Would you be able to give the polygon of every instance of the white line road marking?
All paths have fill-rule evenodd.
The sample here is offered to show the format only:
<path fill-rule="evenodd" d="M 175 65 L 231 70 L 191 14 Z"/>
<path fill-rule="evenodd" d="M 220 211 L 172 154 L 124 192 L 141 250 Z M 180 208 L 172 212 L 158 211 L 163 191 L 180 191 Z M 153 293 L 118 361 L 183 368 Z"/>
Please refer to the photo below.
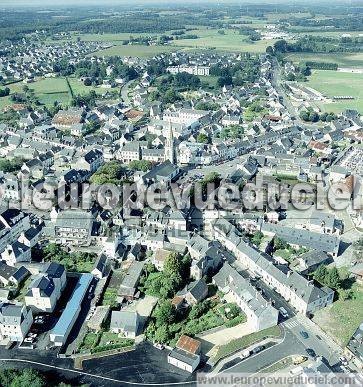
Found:
<path fill-rule="evenodd" d="M 36 365 L 49 368 L 56 369 L 61 371 L 74 373 L 85 376 L 93 378 L 101 379 L 111 381 L 116 383 L 134 385 L 140 385 L 140 382 L 133 382 L 120 380 L 109 377 L 98 375 L 72 369 L 46 364 L 39 362 L 22 359 L 0 359 L 0 363 L 3 362 L 17 362 Z M 196 381 L 187 381 L 183 382 L 179 382 L 159 383 L 145 383 L 142 385 L 158 386 L 173 385 L 177 385 L 196 384 Z"/>

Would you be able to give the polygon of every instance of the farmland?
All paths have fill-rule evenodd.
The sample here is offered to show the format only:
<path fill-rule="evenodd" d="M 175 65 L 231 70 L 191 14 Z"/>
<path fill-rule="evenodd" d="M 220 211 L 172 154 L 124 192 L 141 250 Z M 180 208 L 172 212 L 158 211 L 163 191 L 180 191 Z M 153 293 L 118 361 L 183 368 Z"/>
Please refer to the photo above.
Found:
<path fill-rule="evenodd" d="M 175 47 L 169 46 L 158 46 L 136 45 L 115 45 L 105 49 L 92 54 L 98 56 L 104 56 L 108 57 L 113 56 L 119 56 L 123 57 L 128 56 L 135 56 L 143 58 L 151 57 L 158 54 L 166 52 L 175 51 Z"/>
<path fill-rule="evenodd" d="M 201 28 L 195 30 L 189 31 L 190 34 L 194 34 L 199 37 L 196 39 L 182 39 L 173 41 L 173 44 L 180 47 L 203 48 L 215 49 L 221 51 L 244 52 L 252 52 L 259 53 L 264 52 L 267 46 L 273 43 L 273 41 L 266 40 L 262 40 L 255 42 L 248 41 L 246 35 L 241 35 L 235 30 L 225 29 L 223 34 L 218 32 L 218 30 L 214 29 Z"/>
<path fill-rule="evenodd" d="M 330 62 L 337 63 L 339 67 L 343 67 L 362 68 L 363 66 L 363 53 L 292 53 L 294 54 L 289 54 L 284 57 L 287 59 L 297 63 L 305 61 Z"/>

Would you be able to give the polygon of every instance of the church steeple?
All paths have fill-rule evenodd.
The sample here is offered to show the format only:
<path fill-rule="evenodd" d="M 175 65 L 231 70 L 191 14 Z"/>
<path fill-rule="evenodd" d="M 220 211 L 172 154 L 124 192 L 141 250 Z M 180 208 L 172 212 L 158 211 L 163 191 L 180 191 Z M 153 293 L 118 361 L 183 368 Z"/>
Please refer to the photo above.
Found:
<path fill-rule="evenodd" d="M 169 160 L 173 165 L 175 162 L 174 141 L 174 139 L 172 125 L 171 121 L 169 119 L 169 126 L 167 132 L 166 140 L 165 145 L 165 160 Z"/>

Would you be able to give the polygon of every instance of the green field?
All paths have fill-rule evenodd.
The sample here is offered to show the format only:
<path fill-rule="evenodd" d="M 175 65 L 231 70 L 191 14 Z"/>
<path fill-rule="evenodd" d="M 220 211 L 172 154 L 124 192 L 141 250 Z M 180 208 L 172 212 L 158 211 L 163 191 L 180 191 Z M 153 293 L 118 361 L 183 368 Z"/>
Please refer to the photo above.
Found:
<path fill-rule="evenodd" d="M 109 42 L 121 42 L 125 40 L 129 40 L 131 36 L 132 37 L 135 38 L 147 36 L 157 36 L 161 34 L 153 33 L 137 33 L 133 34 L 129 33 L 120 33 L 116 34 L 106 33 L 104 34 L 76 34 L 73 36 L 78 37 L 83 41 Z"/>
<path fill-rule="evenodd" d="M 297 63 L 304 61 L 329 62 L 337 63 L 339 67 L 344 67 L 363 68 L 363 53 L 295 53 L 284 56 L 286 57 L 284 58 Z"/>
<path fill-rule="evenodd" d="M 353 287 L 354 291 L 354 298 L 349 300 L 339 300 L 335 302 L 330 306 L 315 313 L 314 320 L 323 330 L 335 338 L 340 345 L 345 346 L 352 335 L 361 323 L 363 319 L 363 310 L 362 306 L 363 302 L 363 289 L 357 285 Z"/>
<path fill-rule="evenodd" d="M 353 73 L 345 73 L 327 70 L 313 70 L 312 74 L 309 78 L 308 82 L 302 84 L 311 87 L 317 90 L 326 96 L 331 98 L 331 97 L 339 95 L 350 95 L 356 98 L 353 100 L 347 100 L 329 103 L 319 103 L 319 106 L 325 111 L 332 111 L 338 113 L 345 109 L 356 109 L 363 115 L 363 74 Z"/>
<path fill-rule="evenodd" d="M 71 97 L 71 93 L 65 78 L 63 77 L 58 77 L 56 78 L 42 78 L 26 85 L 22 82 L 15 83 L 7 86 L 11 89 L 11 94 L 18 93 L 23 93 L 24 86 L 30 87 L 28 89 L 33 89 L 41 104 L 50 106 L 56 101 L 64 105 L 69 104 Z M 80 80 L 73 78 L 69 78 L 69 82 L 75 95 L 88 93 L 92 89 L 99 93 L 104 92 L 104 89 L 85 86 Z M 0 109 L 12 104 L 10 97 L 0 98 Z"/>
<path fill-rule="evenodd" d="M 222 51 L 245 52 L 251 52 L 258 53 L 265 52 L 266 46 L 273 44 L 274 40 L 262 40 L 255 42 L 248 42 L 245 35 L 241 35 L 235 30 L 224 29 L 225 34 L 223 35 L 218 33 L 218 30 L 205 28 L 203 29 L 198 29 L 187 32 L 190 34 L 194 34 L 198 36 L 198 39 L 182 39 L 173 41 L 172 44 L 176 46 L 194 48 L 198 49 L 203 48 L 216 49 Z"/>
<path fill-rule="evenodd" d="M 115 45 L 115 46 L 96 52 L 90 55 L 103 56 L 109 57 L 112 56 L 119 56 L 123 57 L 128 56 L 135 56 L 143 58 L 150 57 L 161 53 L 165 53 L 175 51 L 175 47 L 169 46 L 157 46 L 135 45 Z"/>

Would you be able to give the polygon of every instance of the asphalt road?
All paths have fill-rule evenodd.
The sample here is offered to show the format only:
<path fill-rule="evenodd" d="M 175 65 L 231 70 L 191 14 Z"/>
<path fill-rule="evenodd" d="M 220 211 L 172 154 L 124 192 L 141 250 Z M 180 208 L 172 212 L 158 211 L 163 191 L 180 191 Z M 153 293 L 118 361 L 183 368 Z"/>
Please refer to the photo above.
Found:
<path fill-rule="evenodd" d="M 136 350 L 122 354 L 87 361 L 83 363 L 84 371 L 87 371 L 108 377 L 135 383 L 139 385 L 154 383 L 183 383 L 187 381 L 191 381 L 191 376 L 189 373 L 179 369 L 167 363 L 167 358 L 168 350 L 158 350 L 148 343 L 143 343 L 138 346 Z"/>
<path fill-rule="evenodd" d="M 74 385 L 89 384 L 92 386 L 109 386 L 136 385 L 140 386 L 154 384 L 167 386 L 170 385 L 194 385 L 193 376 L 188 373 L 168 364 L 167 361 L 168 350 L 161 351 L 146 343 L 142 343 L 136 350 L 122 354 L 86 361 L 83 364 L 83 371 L 73 370 L 73 360 L 69 358 L 57 358 L 57 354 L 56 350 L 46 351 L 23 350 L 15 349 L 10 351 L 0 348 L 0 368 L 34 368 L 44 372 L 52 377 L 53 380 L 63 380 Z"/>
<path fill-rule="evenodd" d="M 126 105 L 131 105 L 131 101 L 128 95 L 129 87 L 134 81 L 132 80 L 126 83 L 126 84 L 122 86 L 121 91 L 121 96 L 123 100 Z"/>
<path fill-rule="evenodd" d="M 288 330 L 284 330 L 284 338 L 282 342 L 274 346 L 244 360 L 232 367 L 223 371 L 222 373 L 254 373 L 258 372 L 262 370 L 268 366 L 290 355 L 299 354 L 305 354 L 305 350 L 304 347 L 294 334 L 293 334 Z"/>

